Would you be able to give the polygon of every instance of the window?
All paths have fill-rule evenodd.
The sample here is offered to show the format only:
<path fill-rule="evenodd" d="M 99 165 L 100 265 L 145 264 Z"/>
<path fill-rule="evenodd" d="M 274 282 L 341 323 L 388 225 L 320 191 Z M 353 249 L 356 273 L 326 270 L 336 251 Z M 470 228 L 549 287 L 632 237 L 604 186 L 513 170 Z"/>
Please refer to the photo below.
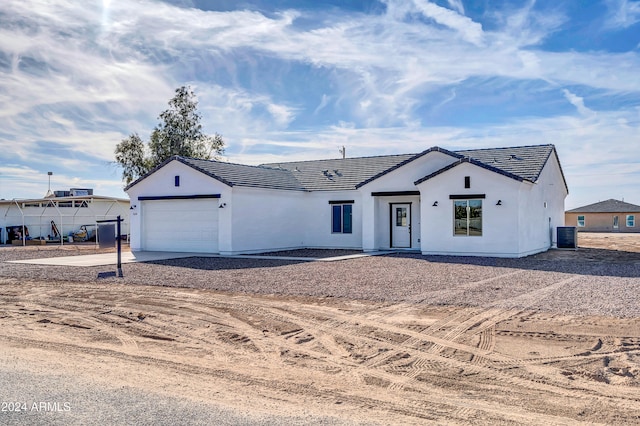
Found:
<path fill-rule="evenodd" d="M 406 227 L 407 225 L 407 208 L 405 207 L 400 207 L 396 208 L 396 226 L 399 227 Z"/>
<path fill-rule="evenodd" d="M 469 200 L 454 200 L 454 236 L 482 236 L 482 200 L 473 199 Z"/>
<path fill-rule="evenodd" d="M 464 187 L 467 189 L 471 187 L 471 185 L 470 176 L 465 176 L 464 181 Z"/>
<path fill-rule="evenodd" d="M 348 234 L 352 233 L 352 204 L 331 204 L 332 212 L 332 233 L 339 233 Z"/>
<path fill-rule="evenodd" d="M 616 216 L 613 216 L 613 227 L 614 229 L 618 229 L 619 227 L 619 218 L 616 214 Z"/>
<path fill-rule="evenodd" d="M 629 227 L 635 227 L 635 215 L 627 215 L 626 218 L 626 226 Z"/>
<path fill-rule="evenodd" d="M 180 185 L 180 176 L 178 175 L 177 174 L 174 178 L 174 185 L 175 187 L 179 187 Z"/>
<path fill-rule="evenodd" d="M 577 226 L 580 227 L 585 227 L 585 216 L 583 215 L 578 215 L 577 218 Z"/>

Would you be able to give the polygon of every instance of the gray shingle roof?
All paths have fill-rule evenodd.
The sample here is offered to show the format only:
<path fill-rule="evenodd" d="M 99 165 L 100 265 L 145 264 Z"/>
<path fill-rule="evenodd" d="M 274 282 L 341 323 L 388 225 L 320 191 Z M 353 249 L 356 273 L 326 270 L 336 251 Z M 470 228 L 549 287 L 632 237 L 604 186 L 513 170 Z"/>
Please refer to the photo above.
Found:
<path fill-rule="evenodd" d="M 265 164 L 263 166 L 283 169 L 291 172 L 301 184 L 310 191 L 329 190 L 351 190 L 356 188 L 358 184 L 376 175 L 396 167 L 400 164 L 415 157 L 415 153 L 398 155 L 353 158 L 307 161 Z"/>
<path fill-rule="evenodd" d="M 555 149 L 554 146 L 550 145 L 527 146 L 506 148 L 497 148 L 457 151 L 455 152 L 466 157 L 475 159 L 487 165 L 517 176 L 525 180 L 533 182 L 537 181 L 541 172 L 549 157 Z"/>
<path fill-rule="evenodd" d="M 526 180 L 522 177 L 514 174 L 483 163 L 473 158 L 463 157 L 457 161 L 441 169 L 414 182 L 415 186 L 423 182 L 441 174 L 447 171 L 464 163 L 470 163 L 488 170 L 516 180 L 521 181 Z"/>
<path fill-rule="evenodd" d="M 298 190 L 305 190 L 305 187 L 294 177 L 292 172 L 285 170 L 281 170 L 269 167 L 244 165 L 224 162 L 177 157 L 177 160 L 198 170 L 230 186 L 236 186 L 255 187 L 271 189 Z"/>
<path fill-rule="evenodd" d="M 545 145 L 469 150 L 452 152 L 438 147 L 434 147 L 417 154 L 411 154 L 312 161 L 265 164 L 262 166 L 275 167 L 293 171 L 295 176 L 307 190 L 346 190 L 358 188 L 422 156 L 435 151 L 447 154 L 462 161 L 470 161 L 479 166 L 515 179 L 536 182 L 550 155 L 555 151 L 555 146 Z"/>
<path fill-rule="evenodd" d="M 640 206 L 614 199 L 607 200 L 580 207 L 567 211 L 567 213 L 640 213 Z"/>
<path fill-rule="evenodd" d="M 420 153 L 337 159 L 274 163 L 252 166 L 208 160 L 202 160 L 180 157 L 172 157 L 144 176 L 127 186 L 127 190 L 170 161 L 177 160 L 230 186 L 241 186 L 276 189 L 307 191 L 336 190 L 353 190 L 429 153 L 435 151 L 447 154 L 460 161 L 470 162 L 479 166 L 515 179 L 536 182 L 549 157 L 555 150 L 554 145 L 540 145 L 519 147 L 470 150 L 452 152 L 438 147 L 434 147 Z"/>

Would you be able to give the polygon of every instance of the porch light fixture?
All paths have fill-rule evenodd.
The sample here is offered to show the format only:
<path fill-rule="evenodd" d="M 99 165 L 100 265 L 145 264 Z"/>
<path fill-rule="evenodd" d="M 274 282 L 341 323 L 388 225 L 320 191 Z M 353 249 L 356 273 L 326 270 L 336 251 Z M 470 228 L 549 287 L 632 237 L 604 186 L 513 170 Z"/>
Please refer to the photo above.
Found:
<path fill-rule="evenodd" d="M 130 208 L 130 210 L 133 210 L 137 208 L 137 205 L 132 205 Z"/>
<path fill-rule="evenodd" d="M 226 205 L 226 203 L 221 203 L 219 206 L 220 209 L 224 208 Z"/>
<path fill-rule="evenodd" d="M 498 200 L 496 204 L 496 206 L 501 206 L 502 205 L 502 201 L 500 200 Z"/>
<path fill-rule="evenodd" d="M 432 205 L 433 207 L 437 207 L 438 205 L 438 201 L 435 201 Z"/>

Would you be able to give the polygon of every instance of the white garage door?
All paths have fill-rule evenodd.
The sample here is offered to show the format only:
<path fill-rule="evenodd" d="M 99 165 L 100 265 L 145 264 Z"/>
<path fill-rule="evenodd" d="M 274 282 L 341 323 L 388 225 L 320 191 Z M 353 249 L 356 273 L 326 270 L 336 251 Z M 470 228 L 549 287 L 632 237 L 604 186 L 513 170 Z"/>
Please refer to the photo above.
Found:
<path fill-rule="evenodd" d="M 218 199 L 174 199 L 172 200 L 149 200 L 142 202 L 142 249 L 149 251 L 162 251 L 218 253 Z"/>

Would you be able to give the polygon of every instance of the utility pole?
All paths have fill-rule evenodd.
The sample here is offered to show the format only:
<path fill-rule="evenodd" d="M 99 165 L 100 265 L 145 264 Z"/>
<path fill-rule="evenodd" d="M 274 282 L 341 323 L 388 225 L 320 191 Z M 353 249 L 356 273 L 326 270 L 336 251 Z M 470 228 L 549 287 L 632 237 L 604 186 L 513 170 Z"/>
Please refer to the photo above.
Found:
<path fill-rule="evenodd" d="M 51 188 L 51 177 L 53 174 L 53 172 L 49 171 L 48 173 L 47 171 L 48 177 L 48 190 L 46 196 L 45 194 L 45 198 L 47 198 L 51 196 L 52 195 Z"/>
<path fill-rule="evenodd" d="M 342 158 L 345 159 L 346 157 L 346 149 L 343 145 L 340 149 L 339 147 L 339 151 L 342 155 Z"/>

